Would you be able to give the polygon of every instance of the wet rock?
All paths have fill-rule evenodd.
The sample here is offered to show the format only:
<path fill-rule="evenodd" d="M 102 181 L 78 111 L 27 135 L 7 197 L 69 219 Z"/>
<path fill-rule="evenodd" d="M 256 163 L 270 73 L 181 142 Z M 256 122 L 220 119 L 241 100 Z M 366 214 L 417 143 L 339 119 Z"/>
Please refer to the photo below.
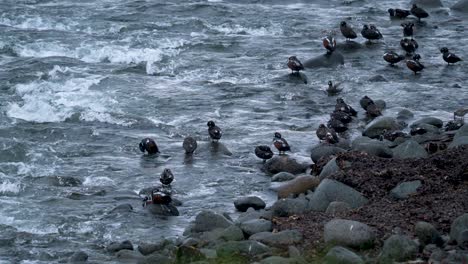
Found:
<path fill-rule="evenodd" d="M 337 263 L 344 264 L 364 264 L 364 262 L 362 258 L 358 255 L 352 251 L 343 247 L 339 246 L 336 246 L 331 249 L 330 249 L 326 255 L 323 260 L 323 264 L 339 264 Z"/>
<path fill-rule="evenodd" d="M 454 139 L 456 139 L 460 137 L 468 136 L 468 124 L 464 124 L 460 129 L 459 128 L 455 134 Z"/>
<path fill-rule="evenodd" d="M 234 205 L 237 210 L 243 212 L 247 211 L 247 209 L 251 207 L 252 208 L 256 210 L 263 209 L 267 206 L 266 205 L 264 201 L 260 198 L 255 196 L 251 196 L 247 197 L 242 197 L 238 198 L 234 201 Z"/>
<path fill-rule="evenodd" d="M 422 118 L 412 123 L 410 126 L 412 128 L 420 126 L 422 124 L 428 124 L 434 126 L 438 128 L 442 128 L 443 124 L 443 122 L 441 119 L 433 117 L 424 117 L 426 118 Z"/>
<path fill-rule="evenodd" d="M 201 253 L 199 249 L 191 246 L 180 246 L 177 250 L 176 256 L 177 262 L 178 263 L 190 263 L 203 260 L 206 259 L 205 254 Z"/>
<path fill-rule="evenodd" d="M 440 134 L 441 130 L 435 126 L 428 124 L 422 123 L 416 126 L 412 126 L 410 133 L 411 135 L 415 134 L 415 132 L 423 130 L 425 133 Z"/>
<path fill-rule="evenodd" d="M 256 241 L 250 240 L 245 240 L 243 241 L 231 241 L 222 243 L 216 246 L 217 255 L 221 257 L 226 256 L 238 255 L 241 254 L 251 256 L 251 257 L 267 253 L 271 251 L 269 247 L 263 244 Z"/>
<path fill-rule="evenodd" d="M 295 178 L 296 176 L 293 174 L 286 172 L 282 172 L 278 173 L 273 176 L 272 177 L 271 181 L 274 182 L 280 182 L 289 181 Z"/>
<path fill-rule="evenodd" d="M 290 198 L 286 198 L 284 199 L 280 199 L 274 203 L 272 207 L 271 208 L 272 213 L 273 211 L 273 216 L 277 216 L 282 217 L 289 216 L 306 212 L 308 205 L 309 202 L 304 198 L 298 198 L 294 199 Z"/>
<path fill-rule="evenodd" d="M 82 185 L 82 181 L 78 179 L 73 177 L 63 176 L 51 176 L 53 177 L 48 177 L 49 184 L 53 186 L 64 187 L 75 187 L 80 186 Z"/>
<path fill-rule="evenodd" d="M 458 2 L 451 7 L 451 9 L 461 12 L 468 13 L 468 0 L 459 0 Z"/>
<path fill-rule="evenodd" d="M 373 229 L 367 225 L 356 221 L 340 219 L 334 219 L 325 224 L 324 233 L 324 239 L 326 243 L 333 243 L 337 245 L 346 246 L 357 248 L 365 249 L 370 247 L 374 244 L 375 234 Z"/>
<path fill-rule="evenodd" d="M 307 168 L 311 167 L 309 166 L 311 165 L 307 164 L 300 163 L 294 159 L 288 156 L 284 155 L 280 156 L 276 156 L 269 160 L 264 164 L 264 168 L 267 172 L 272 174 L 276 174 L 280 172 L 288 172 L 293 174 L 297 174 L 305 172 Z"/>
<path fill-rule="evenodd" d="M 278 256 L 270 256 L 260 261 L 260 264 L 293 264 L 300 263 L 296 260 L 287 258 Z"/>
<path fill-rule="evenodd" d="M 316 146 L 311 150 L 311 158 L 314 163 L 316 163 L 323 157 L 327 157 L 331 155 L 337 155 L 335 154 L 346 152 L 346 150 L 342 148 L 334 146 L 321 144 Z"/>
<path fill-rule="evenodd" d="M 324 166 L 319 176 L 319 179 L 322 180 L 339 171 L 340 169 L 337 164 L 336 162 L 336 158 L 333 158 Z"/>
<path fill-rule="evenodd" d="M 131 242 L 128 240 L 121 242 L 112 242 L 106 247 L 107 251 L 112 253 L 117 252 L 124 249 L 129 250 L 133 250 L 133 246 Z"/>
<path fill-rule="evenodd" d="M 346 42 L 341 42 L 337 43 L 336 49 L 341 51 L 348 52 L 356 51 L 363 48 L 363 46 L 361 43 L 353 41 L 344 41 Z"/>
<path fill-rule="evenodd" d="M 295 83 L 302 83 L 307 84 L 308 82 L 307 76 L 303 73 L 299 72 L 300 73 L 288 74 L 287 76 L 287 80 L 292 82 Z"/>
<path fill-rule="evenodd" d="M 336 214 L 345 212 L 350 210 L 351 209 L 352 209 L 350 205 L 348 203 L 344 202 L 339 202 L 335 201 L 330 203 L 325 212 L 326 214 L 330 215 L 334 215 Z"/>
<path fill-rule="evenodd" d="M 115 207 L 110 211 L 112 212 L 116 212 L 120 213 L 131 212 L 133 211 L 133 207 L 129 204 L 122 204 L 120 205 L 119 205 Z"/>
<path fill-rule="evenodd" d="M 217 228 L 221 228 L 223 229 L 228 227 L 232 225 L 232 222 L 227 219 L 224 216 L 209 210 L 204 210 L 198 214 L 195 219 L 192 226 L 188 228 L 190 228 L 191 232 L 196 233 L 200 232 L 204 232 L 213 230 Z"/>
<path fill-rule="evenodd" d="M 422 245 L 435 244 L 439 245 L 440 247 L 443 243 L 443 241 L 440 235 L 440 234 L 433 225 L 427 222 L 423 222 L 421 221 L 416 223 L 415 228 L 415 234 L 419 241 Z"/>
<path fill-rule="evenodd" d="M 443 7 L 441 0 L 412 0 L 410 5 L 415 4 L 422 7 L 433 7 L 431 8 L 438 7 Z"/>
<path fill-rule="evenodd" d="M 458 146 L 467 145 L 468 143 L 468 136 L 461 136 L 463 137 L 458 137 L 453 140 L 454 141 L 450 143 L 448 147 L 449 148 L 453 148 Z"/>
<path fill-rule="evenodd" d="M 296 179 L 284 183 L 280 186 L 274 189 L 277 191 L 279 199 L 280 198 L 285 198 L 292 194 L 297 194 L 304 193 L 311 189 L 315 188 L 319 183 L 320 182 L 318 178 L 317 177 L 306 175 L 308 176 L 299 176 L 295 178 Z"/>
<path fill-rule="evenodd" d="M 376 75 L 368 79 L 369 82 L 388 82 L 388 80 L 384 77 L 381 75 Z"/>
<path fill-rule="evenodd" d="M 454 220 L 451 226 L 450 233 L 450 239 L 457 241 L 458 244 L 462 244 L 461 234 L 466 230 L 468 230 L 468 213 L 465 213 Z"/>
<path fill-rule="evenodd" d="M 370 123 L 367 125 L 363 133 L 363 136 L 366 136 L 372 138 L 378 138 L 382 134 L 384 130 L 389 131 L 394 131 L 399 130 L 403 127 L 397 122 L 395 118 L 382 116 L 375 119 Z"/>
<path fill-rule="evenodd" d="M 88 256 L 85 252 L 81 251 L 76 251 L 78 252 L 74 252 L 70 257 L 68 262 L 71 263 L 75 263 L 86 262 L 88 260 Z"/>
<path fill-rule="evenodd" d="M 376 140 L 368 139 L 364 137 L 358 137 L 353 141 L 352 145 L 352 149 L 358 151 L 365 152 L 365 153 L 379 157 L 386 158 L 390 158 L 394 155 L 392 151 L 384 142 Z"/>
<path fill-rule="evenodd" d="M 241 228 L 235 225 L 232 225 L 224 230 L 220 235 L 220 239 L 224 240 L 225 241 L 239 241 L 244 240 L 244 234 Z"/>
<path fill-rule="evenodd" d="M 144 256 L 140 253 L 137 251 L 130 250 L 126 249 L 125 249 L 118 251 L 116 254 L 116 258 L 121 262 L 136 263 L 144 259 Z"/>
<path fill-rule="evenodd" d="M 151 213 L 155 215 L 164 216 L 179 216 L 180 214 L 178 210 L 174 205 L 175 204 L 169 203 L 171 204 L 150 204 L 146 206 L 147 210 Z"/>
<path fill-rule="evenodd" d="M 399 159 L 414 158 L 421 158 L 426 157 L 429 155 L 428 154 L 424 147 L 423 147 L 413 140 L 408 140 L 393 149 L 393 158 Z"/>
<path fill-rule="evenodd" d="M 339 52 L 336 51 L 331 54 L 323 54 L 316 57 L 308 60 L 303 63 L 304 67 L 309 68 L 331 67 L 335 67 L 344 64 L 344 56 Z"/>
<path fill-rule="evenodd" d="M 440 141 L 442 138 L 440 134 L 428 133 L 424 133 L 426 134 L 412 136 L 412 140 L 416 141 L 419 144 L 423 144 L 427 142 L 434 141 Z"/>
<path fill-rule="evenodd" d="M 378 99 L 380 100 L 374 100 L 374 104 L 376 105 L 378 109 L 382 110 L 386 108 L 386 102 L 384 100 Z"/>
<path fill-rule="evenodd" d="M 162 254 L 155 253 L 153 254 L 152 254 L 143 258 L 142 260 L 138 261 L 138 264 L 152 264 L 156 263 L 161 264 L 171 264 L 175 261 L 169 257 Z"/>
<path fill-rule="evenodd" d="M 199 239 L 191 237 L 189 237 L 183 241 L 181 245 L 181 246 L 190 247 L 196 247 L 202 242 Z"/>
<path fill-rule="evenodd" d="M 410 119 L 414 117 L 414 115 L 410 110 L 406 109 L 403 109 L 399 111 L 397 115 L 397 119 L 402 120 L 406 120 Z"/>
<path fill-rule="evenodd" d="M 324 179 L 316 189 L 310 198 L 309 203 L 309 210 L 318 211 L 324 212 L 327 208 L 331 202 L 337 201 L 344 202 L 348 203 L 352 208 L 357 208 L 364 205 L 368 202 L 368 199 L 364 197 L 361 193 L 346 185 L 340 182 L 334 180 L 328 179 Z"/>
<path fill-rule="evenodd" d="M 149 255 L 155 252 L 163 249 L 165 245 L 165 241 L 161 241 L 160 243 L 143 243 L 139 244 L 137 248 L 140 253 L 144 255 Z"/>
<path fill-rule="evenodd" d="M 263 232 L 252 235 L 248 240 L 254 240 L 262 243 L 266 245 L 279 248 L 300 243 L 303 241 L 303 237 L 301 233 L 295 230 L 286 230 L 275 233 L 267 232 Z"/>
<path fill-rule="evenodd" d="M 414 259 L 418 251 L 418 244 L 406 236 L 402 235 L 393 235 L 388 238 L 385 242 L 381 253 L 379 257 L 379 263 L 388 263 L 401 262 Z"/>
<path fill-rule="evenodd" d="M 248 236 L 250 236 L 257 233 L 264 232 L 270 232 L 272 229 L 272 224 L 270 221 L 263 219 L 254 219 L 242 223 L 240 227 L 244 233 L 245 232 Z"/>
<path fill-rule="evenodd" d="M 265 211 L 263 210 L 259 211 L 255 211 L 253 208 L 249 208 L 246 212 L 240 214 L 238 218 L 237 218 L 235 222 L 238 223 L 240 223 L 254 219 L 258 219 L 264 215 Z"/>
<path fill-rule="evenodd" d="M 462 231 L 459 237 L 458 242 L 460 247 L 466 250 L 468 250 L 468 229 Z"/>
<path fill-rule="evenodd" d="M 414 181 L 404 182 L 399 184 L 394 188 L 390 191 L 390 193 L 394 198 L 399 199 L 405 199 L 409 197 L 409 196 L 417 193 L 417 190 L 422 184 L 420 180 L 416 180 Z"/>

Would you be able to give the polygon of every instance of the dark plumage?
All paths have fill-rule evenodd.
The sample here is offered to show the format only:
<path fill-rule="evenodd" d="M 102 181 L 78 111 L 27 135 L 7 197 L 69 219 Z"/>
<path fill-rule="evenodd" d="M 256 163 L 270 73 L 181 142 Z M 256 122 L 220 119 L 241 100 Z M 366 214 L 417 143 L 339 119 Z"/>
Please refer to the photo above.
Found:
<path fill-rule="evenodd" d="M 346 124 L 351 122 L 352 120 L 351 114 L 341 111 L 334 110 L 330 115 L 331 120 L 332 119 L 336 119 Z"/>
<path fill-rule="evenodd" d="M 153 192 L 151 195 L 151 201 L 146 201 L 144 205 L 151 204 L 164 204 L 166 205 L 172 202 L 172 199 L 170 195 L 163 192 Z"/>
<path fill-rule="evenodd" d="M 332 36 L 328 36 L 323 38 L 323 45 L 327 50 L 327 54 L 331 54 L 336 48 L 336 41 Z"/>
<path fill-rule="evenodd" d="M 394 141 L 399 137 L 403 137 L 404 138 L 408 136 L 407 134 L 401 131 L 387 131 L 385 128 L 382 135 L 383 139 L 385 139 L 393 142 Z"/>
<path fill-rule="evenodd" d="M 415 4 L 413 4 L 411 10 L 410 9 L 411 14 L 412 14 L 417 17 L 420 22 L 421 18 L 427 18 L 429 15 L 425 10 L 419 7 Z"/>
<path fill-rule="evenodd" d="M 282 137 L 280 133 L 276 132 L 275 133 L 273 141 L 274 146 L 278 149 L 280 155 L 285 153 L 286 151 L 290 151 L 290 147 L 287 141 L 283 138 Z"/>
<path fill-rule="evenodd" d="M 327 127 L 330 128 L 331 128 L 335 131 L 339 133 L 345 132 L 348 128 L 347 127 L 344 123 L 339 120 L 331 118 L 327 123 Z"/>
<path fill-rule="evenodd" d="M 170 169 L 166 168 L 161 174 L 160 177 L 160 181 L 163 185 L 167 185 L 171 184 L 174 179 L 174 177 Z"/>
<path fill-rule="evenodd" d="M 403 36 L 406 37 L 412 37 L 413 35 L 413 31 L 414 23 L 402 23 L 401 25 L 403 28 Z"/>
<path fill-rule="evenodd" d="M 449 52 L 448 48 L 444 47 L 440 49 L 441 53 L 443 54 L 443 58 L 445 62 L 446 62 L 450 65 L 451 62 L 452 64 L 463 60 L 456 55 L 450 52 Z"/>
<path fill-rule="evenodd" d="M 425 128 L 419 127 L 415 127 L 411 129 L 410 132 L 410 133 L 412 136 L 417 135 L 421 135 L 427 133 L 427 130 Z"/>
<path fill-rule="evenodd" d="M 417 40 L 404 38 L 400 41 L 400 46 L 408 53 L 406 54 L 411 54 L 415 52 L 418 48 L 419 47 L 417 42 L 415 41 Z"/>
<path fill-rule="evenodd" d="M 365 24 L 362 29 L 361 31 L 361 35 L 365 38 L 369 40 L 369 41 L 374 40 L 382 39 L 383 37 L 379 30 L 373 25 L 370 25 L 370 28 L 369 26 Z"/>
<path fill-rule="evenodd" d="M 260 145 L 255 148 L 255 155 L 259 158 L 264 160 L 265 161 L 272 158 L 274 154 L 270 148 L 269 146 L 264 145 Z"/>
<path fill-rule="evenodd" d="M 382 115 L 381 111 L 376 104 L 372 102 L 367 107 L 366 112 L 369 117 L 374 118 Z"/>
<path fill-rule="evenodd" d="M 197 146 L 197 141 L 192 137 L 186 137 L 183 142 L 183 147 L 185 151 L 186 154 L 191 154 L 196 150 Z"/>
<path fill-rule="evenodd" d="M 144 138 L 139 144 L 139 148 L 141 152 L 148 152 L 148 154 L 155 154 L 160 152 L 156 143 L 153 139 L 149 138 Z"/>
<path fill-rule="evenodd" d="M 213 121 L 209 121 L 207 124 L 208 128 L 208 132 L 213 142 L 216 142 L 220 140 L 222 136 L 222 131 L 218 126 L 217 127 Z"/>
<path fill-rule="evenodd" d="M 292 73 L 297 72 L 298 74 L 300 70 L 304 70 L 304 67 L 302 63 L 298 60 L 296 56 L 292 56 L 288 58 L 288 62 L 287 64 L 288 68 L 292 70 Z"/>
<path fill-rule="evenodd" d="M 395 52 L 393 51 L 389 51 L 391 52 L 386 52 L 383 57 L 384 60 L 389 63 L 393 66 L 394 64 L 399 62 L 405 59 L 405 56 L 401 55 L 399 55 Z"/>
<path fill-rule="evenodd" d="M 398 8 L 394 9 L 391 8 L 387 10 L 390 15 L 390 17 L 393 17 L 403 19 L 410 15 L 411 14 L 409 10 L 399 9 Z"/>
<path fill-rule="evenodd" d="M 415 54 L 412 60 L 408 60 L 406 63 L 408 68 L 414 72 L 415 75 L 416 73 L 421 71 L 425 68 L 424 65 L 423 65 L 419 62 L 420 56 L 419 54 Z"/>
<path fill-rule="evenodd" d="M 364 96 L 364 97 L 360 99 L 360 103 L 361 107 L 365 110 L 367 110 L 367 108 L 370 104 L 374 104 L 373 100 L 367 96 Z"/>
<path fill-rule="evenodd" d="M 346 40 L 353 39 L 357 38 L 357 35 L 350 25 L 349 25 L 344 21 L 343 20 L 340 24 L 340 30 L 342 34 L 346 39 Z"/>
<path fill-rule="evenodd" d="M 320 124 L 317 130 L 316 129 L 316 134 L 320 141 L 324 140 L 332 144 L 335 143 L 337 143 L 339 140 L 338 136 L 334 130 L 330 128 L 327 128 L 324 124 Z"/>
<path fill-rule="evenodd" d="M 342 91 L 342 89 L 338 89 L 338 87 L 342 84 L 340 83 L 336 83 L 333 85 L 332 81 L 329 81 L 328 84 L 328 88 L 326 89 L 326 93 L 327 92 L 329 96 L 335 95 Z"/>
<path fill-rule="evenodd" d="M 350 105 L 346 104 L 342 98 L 337 98 L 335 108 L 336 111 L 341 111 L 349 114 L 352 116 L 357 116 L 357 113 Z"/>

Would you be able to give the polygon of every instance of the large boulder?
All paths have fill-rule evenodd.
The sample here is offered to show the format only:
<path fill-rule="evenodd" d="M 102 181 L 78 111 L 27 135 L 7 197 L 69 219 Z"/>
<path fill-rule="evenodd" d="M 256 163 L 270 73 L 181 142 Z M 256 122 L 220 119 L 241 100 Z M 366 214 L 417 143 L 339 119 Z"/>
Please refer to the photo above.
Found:
<path fill-rule="evenodd" d="M 233 223 L 227 219 L 226 218 L 226 217 L 222 215 L 209 210 L 204 210 L 198 214 L 193 222 L 191 227 L 189 227 L 191 232 L 193 233 L 197 233 L 202 232 L 211 231 L 218 228 L 222 228 L 223 229 L 228 227 L 232 225 Z"/>
<path fill-rule="evenodd" d="M 456 139 L 460 137 L 468 136 L 468 124 L 464 124 L 461 128 L 459 128 L 455 134 L 454 139 Z"/>
<path fill-rule="evenodd" d="M 222 243 L 217 245 L 216 248 L 217 255 L 221 257 L 225 256 L 240 255 L 247 255 L 251 257 L 267 253 L 271 251 L 269 247 L 259 242 L 251 240 L 246 240 L 242 241 L 230 241 Z"/>
<path fill-rule="evenodd" d="M 346 150 L 342 148 L 330 145 L 327 145 L 321 144 L 312 148 L 311 153 L 311 158 L 314 163 L 317 163 L 322 157 L 326 157 L 340 153 L 346 152 Z"/>
<path fill-rule="evenodd" d="M 324 239 L 326 243 L 331 243 L 337 245 L 346 246 L 363 249 L 369 248 L 373 246 L 375 238 L 375 232 L 372 228 L 365 224 L 356 221 L 340 219 L 334 219 L 325 224 L 324 233 Z"/>
<path fill-rule="evenodd" d="M 242 212 L 245 212 L 250 207 L 256 210 L 264 209 L 266 206 L 265 202 L 260 198 L 256 196 L 251 196 L 247 197 L 241 197 L 234 200 L 234 205 L 236 209 Z"/>
<path fill-rule="evenodd" d="M 358 255 L 352 251 L 343 247 L 339 246 L 336 246 L 331 249 L 328 252 L 325 256 L 322 263 L 325 264 L 364 264 L 364 262 L 362 258 Z"/>
<path fill-rule="evenodd" d="M 274 182 L 281 182 L 293 180 L 296 176 L 293 174 L 286 172 L 281 172 L 272 176 L 271 181 Z"/>
<path fill-rule="evenodd" d="M 220 234 L 219 238 L 225 241 L 239 241 L 244 240 L 244 236 L 243 232 L 241 228 L 235 225 L 233 225 L 223 230 Z"/>
<path fill-rule="evenodd" d="M 336 158 L 333 158 L 325 165 L 319 175 L 319 179 L 322 180 L 339 171 L 340 169 L 336 162 Z"/>
<path fill-rule="evenodd" d="M 133 246 L 131 242 L 128 240 L 124 240 L 126 241 L 118 242 L 112 242 L 106 247 L 107 251 L 112 253 L 117 252 L 121 250 L 133 250 Z"/>
<path fill-rule="evenodd" d="M 286 230 L 275 233 L 267 232 L 263 232 L 252 235 L 249 239 L 257 241 L 269 246 L 275 247 L 279 248 L 301 243 L 303 241 L 303 237 L 301 233 L 295 230 Z"/>
<path fill-rule="evenodd" d="M 394 155 L 393 154 L 392 150 L 383 142 L 378 140 L 369 139 L 365 137 L 358 137 L 353 141 L 352 145 L 352 149 L 358 151 L 364 152 L 371 155 L 384 158 L 390 158 Z"/>
<path fill-rule="evenodd" d="M 290 157 L 285 155 L 280 155 L 282 156 L 276 156 L 269 160 L 264 164 L 264 170 L 269 173 L 272 174 L 276 174 L 280 172 L 288 172 L 294 174 L 299 174 L 304 172 L 311 166 L 308 164 L 300 163 L 296 160 Z"/>
<path fill-rule="evenodd" d="M 422 186 L 422 182 L 419 180 L 414 180 L 416 181 L 403 182 L 399 184 L 394 188 L 390 191 L 390 193 L 394 198 L 399 199 L 405 199 L 409 197 L 409 196 L 417 193 L 417 189 Z"/>
<path fill-rule="evenodd" d="M 440 234 L 433 225 L 427 222 L 426 222 L 421 221 L 416 223 L 415 228 L 415 234 L 419 241 L 422 245 L 435 244 L 440 246 L 443 244 L 443 240 Z"/>
<path fill-rule="evenodd" d="M 463 240 L 462 239 L 462 233 L 466 230 L 468 230 L 468 213 L 465 213 L 454 220 L 451 226 L 450 233 L 450 238 L 453 240 L 457 241 L 458 244 L 462 244 Z"/>
<path fill-rule="evenodd" d="M 352 208 L 357 208 L 364 205 L 368 202 L 368 199 L 364 197 L 361 193 L 346 185 L 340 182 L 334 180 L 328 179 L 324 179 L 317 188 L 310 198 L 309 205 L 309 210 L 320 211 L 324 212 L 327 208 L 331 202 L 337 201 L 344 202 L 348 203 Z"/>
<path fill-rule="evenodd" d="M 390 117 L 386 116 L 382 116 L 375 119 L 370 123 L 367 125 L 363 133 L 363 136 L 366 136 L 372 138 L 378 138 L 382 134 L 384 130 L 389 131 L 394 131 L 399 130 L 402 128 L 395 118 Z"/>
<path fill-rule="evenodd" d="M 451 7 L 451 9 L 461 12 L 468 13 L 468 0 L 459 0 L 458 2 Z"/>
<path fill-rule="evenodd" d="M 294 195 L 307 192 L 307 191 L 315 188 L 320 182 L 320 181 L 317 177 L 306 175 L 308 176 L 299 176 L 292 180 L 284 183 L 280 186 L 275 188 L 278 194 L 279 199 L 280 198 L 285 198 L 292 194 L 293 195 Z"/>
<path fill-rule="evenodd" d="M 307 211 L 309 201 L 302 197 L 294 199 L 290 198 L 286 198 L 280 199 L 275 202 L 271 208 L 272 213 L 273 211 L 273 216 L 277 216 L 282 217 L 289 216 L 297 214 L 301 214 Z"/>
<path fill-rule="evenodd" d="M 464 145 L 468 145 L 468 136 L 463 136 L 455 138 L 454 138 L 453 142 L 450 143 L 448 147 L 449 148 L 453 148 Z"/>
<path fill-rule="evenodd" d="M 400 110 L 397 114 L 397 119 L 402 120 L 406 120 L 411 119 L 415 116 L 414 115 L 410 110 L 406 109 L 404 109 Z"/>
<path fill-rule="evenodd" d="M 428 156 L 428 154 L 424 147 L 423 147 L 413 140 L 408 140 L 393 149 L 393 158 L 399 159 L 414 158 L 423 158 Z"/>
<path fill-rule="evenodd" d="M 388 238 L 385 242 L 381 253 L 379 257 L 379 263 L 389 263 L 402 262 L 414 259 L 418 252 L 418 244 L 406 236 L 402 235 L 393 235 Z"/>
<path fill-rule="evenodd" d="M 428 124 L 434 126 L 438 128 L 442 128 L 443 124 L 443 122 L 441 119 L 433 117 L 424 117 L 426 118 L 422 118 L 414 122 L 409 126 L 412 128 L 414 128 L 419 126 L 422 124 Z"/>
<path fill-rule="evenodd" d="M 323 54 L 308 60 L 303 63 L 304 67 L 309 68 L 333 67 L 334 67 L 345 64 L 344 63 L 344 57 L 340 52 L 336 51 L 331 54 Z"/>
<path fill-rule="evenodd" d="M 441 0 L 412 0 L 411 3 L 412 4 L 417 4 L 418 6 L 430 8 L 441 7 L 443 7 Z"/>
<path fill-rule="evenodd" d="M 264 232 L 268 232 L 272 231 L 272 222 L 269 221 L 264 219 L 254 219 L 241 223 L 240 228 L 248 235 L 246 236 L 250 236 L 257 233 Z"/>

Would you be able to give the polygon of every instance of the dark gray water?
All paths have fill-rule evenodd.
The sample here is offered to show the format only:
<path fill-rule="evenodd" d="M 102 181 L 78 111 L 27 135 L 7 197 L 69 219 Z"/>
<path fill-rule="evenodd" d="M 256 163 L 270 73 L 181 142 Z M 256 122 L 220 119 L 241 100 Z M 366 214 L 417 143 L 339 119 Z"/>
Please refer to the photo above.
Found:
<path fill-rule="evenodd" d="M 336 100 L 323 92 L 329 80 L 345 82 L 343 97 L 358 110 L 358 99 L 366 94 L 375 99 L 385 99 L 388 109 L 383 114 L 393 116 L 403 107 L 410 108 L 417 117 L 429 115 L 449 120 L 454 110 L 468 103 L 466 83 L 468 68 L 465 63 L 448 67 L 443 61 L 438 48 L 446 46 L 463 58 L 468 49 L 467 18 L 446 8 L 430 9 L 431 17 L 423 24 L 416 25 L 415 33 L 423 63 L 427 67 L 421 75 L 415 76 L 402 64 L 392 69 L 382 59 L 383 52 L 392 48 L 400 52 L 401 21 L 391 21 L 385 11 L 390 7 L 408 7 L 407 1 L 309 1 L 285 4 L 280 1 L 192 1 L 108 0 L 103 1 L 41 0 L 3 0 L 0 6 L 0 187 L 0 262 L 47 263 L 59 261 L 78 249 L 88 252 L 91 260 L 101 263 L 116 261 L 101 249 L 111 241 L 129 239 L 134 243 L 157 240 L 162 236 L 180 235 L 191 219 L 203 208 L 234 213 L 233 198 L 243 195 L 258 195 L 271 204 L 275 196 L 269 189 L 271 179 L 259 170 L 260 163 L 253 153 L 254 145 L 270 144 L 275 131 L 282 132 L 297 157 L 310 161 L 308 149 L 318 142 L 314 130 L 328 118 Z M 384 36 L 384 40 L 356 51 L 344 52 L 346 63 L 338 68 L 307 70 L 308 85 L 289 78 L 285 60 L 292 54 L 303 60 L 325 53 L 320 40 L 330 29 L 339 33 L 338 24 L 345 18 L 358 32 L 364 23 L 377 24 Z M 155 184 L 164 167 L 171 168 L 176 178 L 173 185 L 183 203 L 180 217 L 157 218 L 143 209 L 137 193 L 141 189 Z M 208 137 L 206 123 L 212 119 L 225 131 L 221 142 L 234 154 L 229 156 L 207 150 Z M 162 153 L 159 157 L 142 156 L 137 144 L 144 136 L 156 139 Z M 181 140 L 188 135 L 194 136 L 202 149 L 191 162 L 184 159 Z M 135 208 L 133 213 L 111 213 L 112 207 L 128 202 Z M 73 186 L 59 181 L 60 177 L 74 177 L 83 183 Z M 389 82 L 373 83 L 367 79 L 380 74 Z M 338 43 L 345 40 L 337 33 Z M 443 1 L 449 7 L 454 1 Z"/>

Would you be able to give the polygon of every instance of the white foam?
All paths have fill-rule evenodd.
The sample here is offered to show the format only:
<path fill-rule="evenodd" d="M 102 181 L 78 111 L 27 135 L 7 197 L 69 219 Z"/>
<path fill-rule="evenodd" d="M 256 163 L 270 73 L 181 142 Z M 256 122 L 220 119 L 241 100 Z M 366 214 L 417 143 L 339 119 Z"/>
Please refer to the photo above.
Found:
<path fill-rule="evenodd" d="M 20 192 L 22 188 L 20 183 L 14 183 L 7 180 L 7 181 L 2 182 L 0 185 L 0 194 L 16 194 Z"/>
<path fill-rule="evenodd" d="M 16 28 L 23 29 L 47 30 L 69 31 L 73 26 L 79 25 L 76 22 L 70 21 L 68 25 L 46 18 L 42 17 L 31 17 L 19 16 L 12 19 L 2 16 L 0 19 L 0 25 L 4 25 Z"/>
<path fill-rule="evenodd" d="M 97 177 L 93 176 L 89 176 L 87 177 L 86 177 L 84 182 L 83 183 L 84 186 L 108 186 L 115 185 L 115 184 L 114 180 L 104 176 L 99 176 Z"/>
<path fill-rule="evenodd" d="M 206 25 L 209 29 L 217 31 L 226 35 L 241 35 L 264 36 L 278 36 L 283 34 L 283 30 L 280 24 L 273 24 L 267 27 L 261 27 L 255 28 L 245 27 L 241 25 L 237 24 L 230 24 L 212 25 L 206 22 Z"/>

